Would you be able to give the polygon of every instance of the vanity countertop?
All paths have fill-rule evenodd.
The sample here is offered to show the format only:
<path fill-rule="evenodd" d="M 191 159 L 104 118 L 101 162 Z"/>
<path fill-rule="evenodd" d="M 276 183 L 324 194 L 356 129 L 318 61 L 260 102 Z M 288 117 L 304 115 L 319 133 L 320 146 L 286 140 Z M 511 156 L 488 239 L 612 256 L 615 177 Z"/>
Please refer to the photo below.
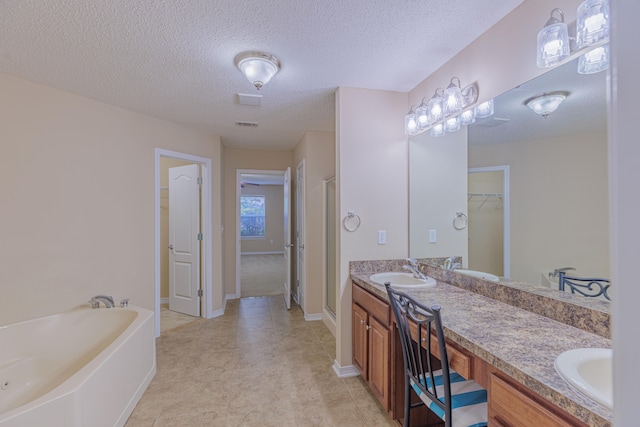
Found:
<path fill-rule="evenodd" d="M 611 426 L 612 414 L 610 410 L 583 396 L 568 385 L 555 370 L 554 363 L 557 356 L 564 351 L 576 348 L 593 347 L 612 348 L 611 340 L 603 337 L 485 296 L 440 281 L 433 287 L 406 291 L 412 296 L 427 305 L 437 304 L 442 307 L 441 313 L 446 337 L 495 367 L 534 392 L 591 426 Z M 384 286 L 369 281 L 370 272 L 351 272 L 351 279 L 358 285 L 388 302 L 388 297 Z"/>

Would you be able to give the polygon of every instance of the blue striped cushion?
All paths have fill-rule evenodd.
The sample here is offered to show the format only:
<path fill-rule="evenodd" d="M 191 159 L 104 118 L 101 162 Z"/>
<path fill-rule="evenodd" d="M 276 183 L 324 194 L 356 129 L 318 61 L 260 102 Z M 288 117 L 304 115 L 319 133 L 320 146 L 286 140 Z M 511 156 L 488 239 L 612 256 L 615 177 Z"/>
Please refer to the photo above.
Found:
<path fill-rule="evenodd" d="M 452 425 L 458 427 L 480 427 L 487 426 L 488 421 L 487 408 L 487 391 L 479 385 L 474 380 L 466 380 L 456 372 L 450 369 L 450 377 L 452 400 Z M 424 394 L 412 379 L 410 383 L 417 394 L 434 413 L 444 420 L 446 414 Z M 442 371 L 438 370 L 434 372 L 434 379 L 438 395 L 440 401 L 444 402 L 444 392 Z M 431 379 L 427 376 L 427 390 L 431 385 Z M 422 383 L 424 386 L 424 379 Z"/>

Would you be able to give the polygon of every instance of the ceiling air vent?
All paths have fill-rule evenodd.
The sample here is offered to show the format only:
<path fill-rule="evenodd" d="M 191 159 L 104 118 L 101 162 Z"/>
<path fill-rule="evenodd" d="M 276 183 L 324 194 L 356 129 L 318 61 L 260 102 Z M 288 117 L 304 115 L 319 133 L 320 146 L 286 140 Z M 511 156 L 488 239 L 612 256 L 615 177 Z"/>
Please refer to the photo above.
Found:
<path fill-rule="evenodd" d="M 254 122 L 248 122 L 236 121 L 235 124 L 236 126 L 241 127 L 258 127 L 258 123 Z"/>
<path fill-rule="evenodd" d="M 238 104 L 242 105 L 253 106 L 260 106 L 261 104 L 262 95 L 256 95 L 241 93 L 237 93 L 237 100 Z"/>

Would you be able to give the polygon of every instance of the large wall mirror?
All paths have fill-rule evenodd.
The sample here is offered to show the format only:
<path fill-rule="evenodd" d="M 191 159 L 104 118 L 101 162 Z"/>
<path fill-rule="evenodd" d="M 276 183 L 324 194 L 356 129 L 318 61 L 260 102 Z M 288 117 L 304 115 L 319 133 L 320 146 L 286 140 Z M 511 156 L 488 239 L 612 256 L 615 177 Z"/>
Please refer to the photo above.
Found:
<path fill-rule="evenodd" d="M 492 117 L 479 120 L 467 128 L 466 178 L 476 175 L 467 172 L 508 166 L 508 210 L 504 211 L 503 182 L 478 183 L 475 176 L 466 182 L 464 210 L 470 218 L 468 227 L 463 230 L 454 230 L 450 220 L 455 210 L 461 210 L 459 200 L 447 210 L 447 228 L 442 236 L 464 234 L 464 243 L 447 254 L 465 256 L 465 267 L 477 270 L 497 270 L 487 272 L 536 285 L 557 286 L 552 273 L 558 268 L 573 268 L 571 275 L 609 278 L 608 189 L 606 72 L 588 75 L 578 74 L 576 60 L 558 67 L 495 98 L 495 112 Z M 421 135 L 410 140 L 410 201 L 425 199 L 420 183 L 425 181 L 424 168 L 417 167 L 412 157 L 421 150 L 427 138 Z M 537 96 L 560 91 L 566 97 L 557 110 L 544 117 L 527 107 L 527 101 Z M 424 234 L 424 214 L 411 207 L 410 212 L 410 241 L 416 241 L 415 236 Z M 422 257 L 426 244 L 420 243 L 410 246 L 410 256 Z M 498 227 L 505 227 L 509 239 L 506 245 L 496 244 L 496 240 L 504 240 L 504 234 Z M 508 251 L 508 267 L 494 258 L 505 259 L 500 248 Z M 496 218 L 486 223 L 475 219 L 495 214 Z M 456 165 L 460 162 L 460 153 L 450 160 Z M 440 186 L 446 186 L 450 178 L 444 177 Z M 437 252 L 433 243 L 430 255 Z"/>

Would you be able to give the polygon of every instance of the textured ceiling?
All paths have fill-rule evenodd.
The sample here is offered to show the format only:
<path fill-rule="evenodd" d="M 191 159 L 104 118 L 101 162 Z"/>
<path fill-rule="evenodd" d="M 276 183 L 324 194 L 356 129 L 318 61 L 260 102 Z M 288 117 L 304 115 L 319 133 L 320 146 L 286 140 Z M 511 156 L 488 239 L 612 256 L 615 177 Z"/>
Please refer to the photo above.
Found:
<path fill-rule="evenodd" d="M 579 133 L 604 132 L 607 126 L 607 115 L 606 72 L 584 75 L 577 73 L 577 58 L 511 90 L 495 98 L 495 113 L 492 118 L 480 120 L 469 128 L 469 140 L 470 144 L 501 143 L 536 140 Z M 526 106 L 526 101 L 536 96 L 555 91 L 569 93 L 558 109 L 546 118 L 539 116 Z"/>
<path fill-rule="evenodd" d="M 308 0 L 234 1 L 198 0 L 3 0 L 0 4 L 0 71 L 126 108 L 181 123 L 220 135 L 225 146 L 238 148 L 291 149 L 307 130 L 334 131 L 334 91 L 340 86 L 407 92 L 513 9 L 524 0 L 374 0 L 330 1 Z M 236 92 L 255 93 L 255 89 L 235 68 L 233 59 L 239 52 L 259 50 L 278 56 L 283 68 L 260 92 L 263 97 L 261 107 L 237 105 Z M 235 121 L 258 122 L 258 128 L 235 127 Z"/>

